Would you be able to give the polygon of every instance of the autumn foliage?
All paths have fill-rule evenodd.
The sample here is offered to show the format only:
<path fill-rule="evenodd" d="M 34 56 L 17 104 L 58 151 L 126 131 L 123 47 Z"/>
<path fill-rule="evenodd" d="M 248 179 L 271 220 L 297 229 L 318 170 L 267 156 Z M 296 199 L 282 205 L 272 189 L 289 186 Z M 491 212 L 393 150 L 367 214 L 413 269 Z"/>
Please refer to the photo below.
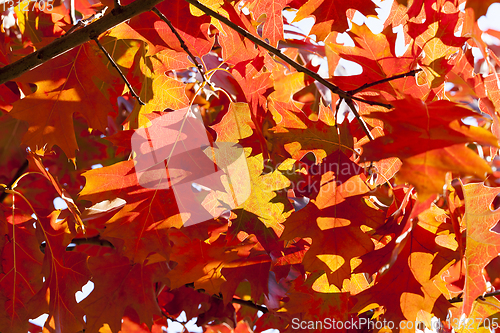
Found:
<path fill-rule="evenodd" d="M 260 332 L 272 328 L 282 332 L 327 330 L 293 323 L 365 321 L 380 325 L 331 329 L 340 332 L 399 332 L 399 322 L 410 321 L 444 332 L 489 332 L 488 328 L 500 325 L 500 302 L 493 291 L 500 288 L 500 212 L 499 135 L 500 86 L 498 46 L 483 42 L 483 33 L 500 39 L 500 31 L 481 31 L 476 23 L 493 1 L 465 0 L 395 0 L 380 33 L 351 21 L 355 15 L 377 16 L 377 5 L 370 0 L 166 0 L 105 31 L 91 30 L 132 7 L 132 1 L 90 0 L 54 1 L 51 8 L 41 1 L 30 3 L 27 11 L 18 2 L 4 8 L 0 44 L 0 269 L 0 332 L 160 332 L 183 313 L 208 332 Z M 42 60 L 48 50 L 88 31 L 88 37 L 51 60 Z M 311 16 L 315 20 L 309 37 L 292 26 L 290 12 L 297 22 Z M 78 303 L 75 294 L 91 281 L 93 291 Z M 346 60 L 360 65 L 362 73 L 345 75 Z M 28 321 L 48 313 L 43 329 Z M 14 75 L 13 67 L 24 60 L 28 65 Z M 68 207 L 56 210 L 55 198 Z"/>

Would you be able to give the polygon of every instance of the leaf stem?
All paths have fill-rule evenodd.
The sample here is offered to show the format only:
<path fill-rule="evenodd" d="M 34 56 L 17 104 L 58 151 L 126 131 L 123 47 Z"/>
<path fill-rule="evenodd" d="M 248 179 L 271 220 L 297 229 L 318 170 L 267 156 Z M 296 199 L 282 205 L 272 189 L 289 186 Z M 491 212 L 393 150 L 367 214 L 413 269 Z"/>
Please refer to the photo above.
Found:
<path fill-rule="evenodd" d="M 110 62 L 111 64 L 117 71 L 123 80 L 126 84 L 132 96 L 138 101 L 140 105 L 145 105 L 145 104 L 140 98 L 134 90 L 132 86 L 127 79 L 116 63 L 111 56 L 98 40 L 97 37 L 94 40 L 101 50 L 106 56 Z"/>
<path fill-rule="evenodd" d="M 208 83 L 209 81 L 207 80 L 205 72 L 202 65 L 198 63 L 198 62 L 187 46 L 182 38 L 177 31 L 168 18 L 155 7 L 153 7 L 151 11 L 155 13 L 158 17 L 168 25 L 170 29 L 174 34 L 180 43 L 180 45 L 182 48 L 189 56 L 190 57 L 200 73 L 202 77 L 204 82 Z"/>

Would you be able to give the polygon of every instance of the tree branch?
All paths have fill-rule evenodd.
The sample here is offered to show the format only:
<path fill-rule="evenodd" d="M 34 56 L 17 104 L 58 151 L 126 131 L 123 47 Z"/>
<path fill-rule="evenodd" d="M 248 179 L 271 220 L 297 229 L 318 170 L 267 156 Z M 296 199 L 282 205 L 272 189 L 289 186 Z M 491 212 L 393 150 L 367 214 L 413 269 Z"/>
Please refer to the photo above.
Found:
<path fill-rule="evenodd" d="M 127 86 L 132 96 L 137 100 L 140 105 L 146 105 L 140 98 L 133 88 L 132 86 L 127 79 L 114 60 L 111 56 L 98 40 L 97 38 L 94 38 L 94 40 L 103 53 L 104 53 L 110 62 L 111 64 L 117 71 Z"/>
<path fill-rule="evenodd" d="M 388 82 L 393 80 L 410 76 L 415 76 L 416 74 L 417 73 L 422 71 L 422 69 L 416 69 L 402 74 L 396 75 L 383 79 L 369 83 L 366 83 L 360 87 L 356 89 L 347 92 L 352 95 L 353 95 L 362 91 L 370 87 L 380 84 Z"/>
<path fill-rule="evenodd" d="M 486 297 L 492 297 L 500 295 L 500 290 L 495 290 L 495 291 L 488 293 L 484 293 L 486 294 L 477 297 L 476 300 L 480 300 L 484 301 Z M 462 293 L 458 296 L 448 300 L 450 304 L 451 303 L 458 303 L 463 301 L 462 295 L 464 294 Z"/>
<path fill-rule="evenodd" d="M 225 17 L 207 7 L 195 0 L 184 0 L 205 13 L 217 19 L 225 24 L 229 27 L 254 43 L 262 47 L 282 60 L 298 71 L 303 73 L 314 79 L 342 98 L 354 100 L 371 105 L 376 105 L 385 107 L 390 109 L 393 105 L 373 101 L 365 100 L 361 98 L 353 96 L 347 92 L 339 88 L 313 71 L 299 64 L 284 54 L 278 49 L 268 44 L 259 38 L 251 34 L 251 33 L 235 24 Z M 356 113 L 358 111 L 352 111 Z"/>
<path fill-rule="evenodd" d="M 65 35 L 55 40 L 51 43 L 13 63 L 0 68 L 0 84 L 15 79 L 24 73 L 37 67 L 47 61 L 99 36 L 101 34 L 121 23 L 133 17 L 145 12 L 149 11 L 155 6 L 164 0 L 137 0 L 126 6 L 115 9 L 100 19 L 70 34 Z"/>
<path fill-rule="evenodd" d="M 115 248 L 113 244 L 107 240 L 101 239 L 99 234 L 97 236 L 86 238 L 78 238 L 72 239 L 71 243 L 70 244 L 78 245 L 82 245 L 87 244 L 96 245 L 104 247 Z M 40 246 L 40 249 L 42 253 L 46 253 L 45 252 L 46 243 L 42 243 Z M 66 246 L 66 251 L 72 251 L 76 248 L 72 247 L 68 246 L 67 248 Z"/>
<path fill-rule="evenodd" d="M 268 313 L 269 309 L 265 306 L 259 305 L 251 301 L 248 301 L 236 298 L 233 297 L 231 301 L 231 302 L 253 308 L 264 313 Z M 189 283 L 185 285 L 186 287 L 191 288 L 201 293 L 205 293 L 206 292 L 202 289 L 195 289 L 194 284 L 195 283 Z M 210 296 L 218 299 L 222 299 L 222 295 L 210 295 Z"/>

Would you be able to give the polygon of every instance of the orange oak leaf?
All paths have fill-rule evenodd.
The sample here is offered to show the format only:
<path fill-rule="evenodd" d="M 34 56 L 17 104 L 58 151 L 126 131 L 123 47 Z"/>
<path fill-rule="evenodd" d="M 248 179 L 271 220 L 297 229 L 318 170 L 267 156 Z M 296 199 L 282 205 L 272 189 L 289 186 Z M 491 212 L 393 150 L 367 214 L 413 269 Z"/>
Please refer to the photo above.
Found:
<path fill-rule="evenodd" d="M 60 212 L 54 211 L 48 218 L 42 217 L 38 220 L 36 231 L 39 242 L 45 242 L 45 253 L 42 272 L 45 279 L 42 287 L 32 299 L 27 304 L 34 319 L 44 313 L 48 313 L 49 316 L 44 325 L 45 330 L 59 332 L 77 332 L 83 329 L 85 324 L 83 317 L 85 313 L 81 306 L 76 302 L 75 295 L 89 281 L 90 275 L 87 266 L 87 255 L 77 252 L 67 252 L 66 248 L 74 236 L 70 231 L 66 220 L 57 221 Z"/>
<path fill-rule="evenodd" d="M 271 73 L 261 72 L 250 65 L 245 67 L 245 71 L 241 71 L 241 67 L 237 67 L 232 73 L 234 77 L 240 85 L 244 93 L 246 102 L 248 103 L 256 125 L 262 123 L 264 117 L 263 113 L 265 113 L 267 101 L 267 97 L 273 90 L 273 81 L 271 77 Z"/>
<path fill-rule="evenodd" d="M 496 137 L 500 139 L 500 122 L 499 117 L 496 110 L 500 104 L 500 90 L 498 87 L 497 77 L 493 74 L 483 78 L 484 86 L 488 98 L 480 95 L 479 106 L 481 111 L 486 112 L 493 119 L 493 123 L 491 131 Z M 492 153 L 497 153 L 496 147 L 491 147 Z M 482 88 L 480 84 L 476 85 Z"/>
<path fill-rule="evenodd" d="M 338 150 L 345 151 L 349 151 L 353 144 L 349 136 L 340 136 L 335 126 L 331 126 L 327 124 L 322 120 L 313 121 L 308 118 L 305 113 L 301 112 L 293 113 L 292 117 L 296 119 L 295 124 L 291 127 L 280 127 L 281 123 L 270 129 L 267 138 L 269 143 L 271 155 L 276 164 L 283 161 L 287 158 L 300 159 L 309 151 L 313 151 L 318 159 L 320 160 L 333 152 Z M 285 121 L 283 125 L 287 125 Z"/>
<path fill-rule="evenodd" d="M 161 316 L 161 311 L 156 300 L 155 283 L 161 281 L 161 276 L 169 272 L 166 263 L 158 263 L 147 265 L 133 264 L 125 257 L 113 254 L 106 256 L 89 258 L 89 269 L 93 276 L 94 290 L 80 303 L 87 316 L 87 332 L 97 333 L 104 324 L 108 324 L 112 332 L 117 333 L 122 326 L 122 318 L 127 308 L 131 309 L 138 316 L 139 324 L 145 323 L 150 329 L 153 324 L 153 315 Z"/>
<path fill-rule="evenodd" d="M 258 48 L 255 48 L 254 44 L 223 23 L 220 24 L 223 30 L 219 33 L 218 40 L 222 49 L 222 58 L 227 62 L 231 64 L 236 64 L 250 61 L 257 57 L 260 52 Z M 256 36 L 256 29 L 252 25 L 248 18 L 242 13 L 237 12 L 233 6 L 225 5 L 223 7 L 231 21 L 239 26 L 243 27 Z"/>
<path fill-rule="evenodd" d="M 29 36 L 29 38 L 33 43 L 36 48 L 40 48 L 48 44 L 65 33 L 64 27 L 65 28 L 70 24 L 64 20 L 64 15 L 52 12 L 47 13 L 39 10 L 40 5 L 36 7 L 24 1 L 23 4 L 14 7 L 17 11 L 17 16 L 21 33 Z"/>
<path fill-rule="evenodd" d="M 393 101 L 394 109 L 389 112 L 372 112 L 368 117 L 382 120 L 390 134 L 380 137 L 363 145 L 365 159 L 376 161 L 384 158 L 397 156 L 402 159 L 417 155 L 426 151 L 446 147 L 459 143 L 476 142 L 487 145 L 498 146 L 497 138 L 484 128 L 464 124 L 461 119 L 469 116 L 474 117 L 476 113 L 457 104 L 445 100 L 432 102 L 427 104 L 408 95 L 404 100 Z"/>
<path fill-rule="evenodd" d="M 383 112 L 374 112 L 367 116 L 383 120 L 389 134 L 378 138 L 363 145 L 364 155 L 367 160 L 377 160 L 395 156 L 401 159 L 403 164 L 397 177 L 403 181 L 409 182 L 417 187 L 421 199 L 426 199 L 430 194 L 438 192 L 442 189 L 446 172 L 453 172 L 464 175 L 475 175 L 482 178 L 491 171 L 488 164 L 463 144 L 464 143 L 473 141 L 492 146 L 498 146 L 498 140 L 491 132 L 479 127 L 466 125 L 461 121 L 464 117 L 477 115 L 473 112 L 449 101 L 437 101 L 426 104 L 408 95 L 405 100 L 394 101 L 395 110 L 387 113 Z M 468 157 L 466 164 L 459 162 L 464 155 Z M 407 111 L 410 107 L 411 102 L 412 113 Z M 421 123 L 425 120 L 426 124 Z"/>
<path fill-rule="evenodd" d="M 67 157 L 75 161 L 75 152 L 78 148 L 75 137 L 73 121 L 73 114 L 77 112 L 84 116 L 90 127 L 105 132 L 107 125 L 107 114 L 113 111 L 113 107 L 109 99 L 111 84 L 117 84 L 117 78 L 107 69 L 100 53 L 88 44 L 84 44 L 64 54 L 43 64 L 34 70 L 26 73 L 16 80 L 23 82 L 35 83 L 38 87 L 35 92 L 16 102 L 10 113 L 14 118 L 26 121 L 29 125 L 28 131 L 23 138 L 23 142 L 30 147 L 32 151 L 42 154 L 51 149 L 54 144 L 62 148 Z M 98 86 L 99 81 L 107 83 Z"/>
<path fill-rule="evenodd" d="M 330 49 L 337 55 L 344 59 L 355 62 L 363 67 L 363 73 L 358 75 L 333 77 L 332 81 L 341 88 L 345 90 L 355 90 L 364 84 L 376 81 L 407 72 L 413 69 L 416 64 L 415 55 L 409 47 L 403 56 L 396 57 L 396 35 L 392 31 L 392 27 L 388 27 L 379 34 L 375 34 L 365 25 L 358 25 L 353 22 L 351 30 L 347 32 L 354 42 L 356 46 L 347 46 L 338 44 L 335 39 L 328 38 L 325 42 Z M 381 94 L 388 100 L 395 99 L 391 96 L 401 96 L 405 90 L 411 90 L 407 86 L 413 78 L 395 80 L 368 88 L 366 91 L 375 91 Z"/>
<path fill-rule="evenodd" d="M 248 256 L 251 248 L 255 246 L 256 240 L 249 239 L 234 246 L 226 247 L 226 240 L 221 236 L 214 242 L 208 244 L 198 239 L 191 240 L 180 231 L 171 230 L 170 238 L 173 243 L 170 260 L 176 263 L 175 267 L 168 273 L 167 277 L 170 281 L 170 287 L 174 289 L 189 283 L 194 283 L 195 289 L 202 289 L 210 294 L 218 294 L 221 290 L 221 286 L 225 281 L 221 271 L 226 264 L 244 257 Z"/>
<path fill-rule="evenodd" d="M 398 323 L 404 320 L 413 320 L 417 319 L 425 323 L 430 327 L 431 314 L 442 319 L 446 318 L 447 310 L 451 305 L 436 286 L 440 279 L 440 274 L 450 267 L 454 259 L 457 259 L 456 253 L 451 249 L 447 243 L 438 240 L 438 235 L 449 235 L 451 227 L 444 224 L 442 218 L 444 211 L 435 207 L 419 216 L 419 223 L 414 223 L 399 244 L 394 238 L 387 246 L 361 257 L 363 263 L 355 269 L 355 272 L 366 272 L 373 273 L 376 266 L 379 272 L 375 277 L 375 284 L 371 287 L 355 296 L 357 302 L 351 311 L 373 308 L 373 302 L 385 307 L 384 319 Z M 406 218 L 410 215 L 407 211 Z"/>
<path fill-rule="evenodd" d="M 50 173 L 44 166 L 42 161 L 40 157 L 32 153 L 28 153 L 28 160 L 30 164 L 30 171 L 42 174 L 51 184 L 59 195 L 65 202 L 69 210 L 73 216 L 75 221 L 74 224 L 83 230 L 84 232 L 85 228 L 80 216 L 80 212 L 73 199 L 69 194 Z M 73 228 L 75 227 L 71 226 Z"/>
<path fill-rule="evenodd" d="M 303 258 L 303 264 L 306 270 L 312 272 L 326 271 L 329 283 L 341 289 L 344 281 L 351 277 L 351 260 L 366 254 L 375 249 L 374 245 L 369 235 L 362 230 L 361 225 L 376 228 L 383 224 L 384 218 L 383 212 L 366 205 L 361 196 L 353 196 L 341 203 L 321 209 L 312 201 L 306 207 L 290 215 L 284 224 L 285 229 L 280 239 L 291 240 L 297 237 L 312 237 L 312 245 Z"/>
<path fill-rule="evenodd" d="M 127 161 L 103 168 L 95 169 L 84 174 L 87 180 L 87 184 L 80 195 L 80 199 L 91 200 L 94 204 L 119 197 L 127 203 L 106 222 L 106 228 L 103 233 L 103 237 L 110 240 L 118 249 L 132 260 L 141 264 L 152 253 L 162 254 L 163 260 L 167 260 L 169 256 L 168 228 L 173 227 L 181 227 L 183 223 L 178 210 L 175 196 L 172 190 L 163 190 L 157 191 L 143 187 L 139 184 L 133 161 Z M 92 226 L 97 221 L 91 220 L 88 226 Z M 125 228 L 131 232 L 124 232 Z M 101 181 L 106 178 L 106 182 Z"/>
<path fill-rule="evenodd" d="M 445 182 L 446 173 L 451 172 L 458 174 L 475 176 L 483 180 L 487 174 L 491 173 L 491 168 L 487 162 L 479 156 L 471 149 L 462 144 L 429 151 L 404 159 L 403 164 L 396 176 L 398 180 L 414 185 L 418 192 L 419 199 L 425 200 L 432 194 L 439 193 L 442 189 Z"/>
<path fill-rule="evenodd" d="M 425 57 L 421 58 L 419 62 L 425 74 L 424 76 L 419 76 L 418 78 L 426 81 L 433 89 L 442 84 L 445 79 L 446 74 L 451 70 L 450 57 L 460 49 L 467 39 L 463 37 L 456 37 L 454 32 L 460 25 L 460 10 L 450 2 L 439 3 L 434 6 L 429 2 L 425 2 L 425 8 L 426 18 L 424 23 L 408 23 L 408 34 L 414 39 L 416 44 L 421 48 Z"/>
<path fill-rule="evenodd" d="M 463 312 L 468 316 L 471 312 L 475 299 L 486 291 L 486 282 L 482 272 L 487 264 L 500 253 L 500 238 L 497 232 L 490 230 L 497 224 L 500 219 L 500 213 L 496 210 L 494 211 L 490 208 L 494 198 L 500 193 L 499 189 L 485 186 L 479 182 L 474 184 L 467 184 L 462 186 L 465 200 L 465 212 L 464 219 L 467 229 L 465 259 L 466 257 L 466 277 L 464 291 L 464 297 Z"/>
<path fill-rule="evenodd" d="M 271 0 L 254 0 L 252 4 L 253 8 L 252 12 L 254 13 L 255 19 L 259 19 L 262 15 L 266 15 L 266 19 L 263 25 L 263 33 L 262 31 L 263 38 L 267 38 L 272 46 L 277 46 L 279 41 L 284 39 L 283 28 L 283 21 L 282 12 L 284 8 L 291 0 L 279 0 L 275 1 Z"/>
<path fill-rule="evenodd" d="M 154 113 L 149 116 L 153 124 L 149 127 L 136 130 L 132 136 L 132 146 L 137 157 L 132 161 L 121 162 L 110 166 L 89 171 L 84 174 L 88 182 L 80 194 L 81 199 L 89 200 L 96 204 L 102 201 L 120 198 L 127 203 L 106 224 L 106 228 L 101 235 L 111 241 L 119 251 L 137 263 L 143 263 L 148 256 L 154 253 L 161 255 L 163 260 L 168 260 L 169 254 L 168 231 L 172 227 L 190 226 L 220 216 L 223 212 L 244 202 L 250 194 L 250 180 L 245 163 L 243 149 L 232 151 L 233 143 L 218 142 L 210 144 L 203 124 L 198 122 L 193 110 L 187 108 L 170 112 Z M 261 200 L 265 200 L 268 196 L 267 192 Z M 276 211 L 277 217 L 282 212 Z"/>
<path fill-rule="evenodd" d="M 0 307 L 5 310 L 0 313 L 0 331 L 17 333 L 18 332 L 26 332 L 28 321 L 31 315 L 26 305 L 31 298 L 41 289 L 42 285 L 41 275 L 43 255 L 39 248 L 38 242 L 35 235 L 34 219 L 17 209 L 14 210 L 5 206 L 1 206 L 0 215 L 0 230 L 2 239 L 0 242 L 1 264 L 0 283 Z"/>
<path fill-rule="evenodd" d="M 253 123 L 249 107 L 247 103 L 231 103 L 227 112 L 219 122 L 211 127 L 217 132 L 217 141 L 228 142 L 237 142 L 241 139 L 251 136 L 255 127 L 254 123 Z"/>
<path fill-rule="evenodd" d="M 137 103 L 128 121 L 137 117 L 139 126 L 142 127 L 146 125 L 148 121 L 143 116 L 155 111 L 162 111 L 166 109 L 171 109 L 176 110 L 185 108 L 190 104 L 185 92 L 185 84 L 160 72 L 159 75 L 152 74 L 152 78 L 145 76 L 139 96 L 147 105 L 141 105 Z"/>

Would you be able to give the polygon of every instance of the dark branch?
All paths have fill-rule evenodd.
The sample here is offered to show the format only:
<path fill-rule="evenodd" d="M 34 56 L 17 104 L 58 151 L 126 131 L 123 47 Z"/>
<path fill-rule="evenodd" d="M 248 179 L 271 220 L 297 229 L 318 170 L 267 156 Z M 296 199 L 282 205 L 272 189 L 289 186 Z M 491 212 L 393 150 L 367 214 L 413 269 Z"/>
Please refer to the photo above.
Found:
<path fill-rule="evenodd" d="M 249 307 L 255 309 L 264 313 L 268 313 L 269 312 L 268 308 L 265 307 L 254 303 L 251 301 L 244 300 L 236 298 L 233 297 L 231 302 L 234 303 Z"/>
<path fill-rule="evenodd" d="M 359 97 L 355 97 L 339 88 L 313 71 L 299 64 L 284 54 L 278 49 L 270 45 L 234 23 L 225 17 L 207 7 L 195 0 L 186 0 L 186 1 L 210 16 L 214 17 L 228 26 L 232 29 L 251 41 L 255 44 L 259 45 L 285 62 L 298 71 L 303 73 L 314 79 L 342 98 L 355 100 L 366 104 L 382 106 L 388 108 L 392 108 L 392 105 L 373 101 L 365 100 Z M 358 113 L 355 110 L 353 112 Z"/>
<path fill-rule="evenodd" d="M 145 104 L 136 93 L 132 86 L 127 79 L 116 63 L 111 56 L 98 40 L 96 37 L 94 40 L 101 50 L 106 56 L 110 62 L 113 67 L 115 68 L 123 80 L 126 84 L 132 96 L 138 101 L 140 105 L 145 105 Z"/>
<path fill-rule="evenodd" d="M 13 63 L 0 68 L 0 84 L 10 81 L 31 70 L 39 66 L 45 62 L 74 48 L 97 37 L 101 34 L 121 23 L 133 17 L 145 12 L 149 11 L 156 5 L 164 0 L 142 0 L 132 2 L 132 3 L 117 10 L 113 9 L 110 14 L 106 15 L 100 19 L 68 35 L 62 36 L 46 46 L 32 53 Z"/>
<path fill-rule="evenodd" d="M 476 300 L 480 300 L 484 301 L 486 297 L 492 297 L 500 295 L 500 290 L 495 290 L 495 291 L 488 293 L 484 293 L 486 294 L 477 297 Z M 451 303 L 458 303 L 463 301 L 462 295 L 464 294 L 462 293 L 458 296 L 448 300 L 450 304 Z"/>
<path fill-rule="evenodd" d="M 347 92 L 350 94 L 353 95 L 373 86 L 384 83 L 401 78 L 407 77 L 410 76 L 414 76 L 419 72 L 423 70 L 421 69 L 416 69 L 402 74 L 396 75 L 383 79 L 369 83 L 366 83 L 360 87 L 356 89 Z"/>
<path fill-rule="evenodd" d="M 193 54 L 192 54 L 182 38 L 178 33 L 177 31 L 168 18 L 155 7 L 152 10 L 158 17 L 168 25 L 170 29 L 174 34 L 180 43 L 180 45 L 184 51 L 188 54 L 199 71 L 203 79 L 203 81 L 208 83 L 203 67 L 201 64 L 200 65 Z"/>
<path fill-rule="evenodd" d="M 72 239 L 70 245 L 73 244 L 77 246 L 78 245 L 82 245 L 87 244 L 96 245 L 104 247 L 115 248 L 113 244 L 110 242 L 106 240 L 100 238 L 100 234 L 96 236 L 87 238 L 78 238 Z M 40 249 L 42 253 L 46 253 L 45 252 L 46 243 L 45 242 L 40 245 Z M 72 251 L 76 248 L 73 246 L 68 246 L 65 251 Z"/>
<path fill-rule="evenodd" d="M 113 244 L 107 240 L 103 239 L 102 240 L 98 234 L 97 236 L 86 238 L 76 238 L 71 241 L 72 244 L 79 245 L 87 244 L 98 245 L 100 246 L 114 248 Z"/>
<path fill-rule="evenodd" d="M 259 311 L 261 311 L 264 313 L 268 313 L 269 309 L 265 306 L 259 305 L 251 301 L 248 301 L 236 298 L 233 297 L 231 301 L 233 303 L 239 304 L 245 306 L 250 307 Z M 189 283 L 184 286 L 194 289 L 197 291 L 201 293 L 205 293 L 206 292 L 202 289 L 195 289 L 194 284 L 195 283 Z M 222 299 L 222 295 L 210 295 L 210 296 L 218 299 Z"/>
<path fill-rule="evenodd" d="M 370 141 L 373 141 L 374 139 L 366 124 L 361 117 L 355 108 L 355 106 L 352 100 L 350 99 L 346 99 L 345 101 L 355 116 L 362 128 L 365 133 L 368 137 Z"/>
<path fill-rule="evenodd" d="M 28 160 L 25 160 L 21 166 L 20 166 L 11 180 L 7 185 L 7 189 L 12 189 L 12 187 L 17 179 L 24 173 L 28 166 Z M 7 196 L 7 192 L 4 191 L 1 195 L 0 193 L 0 203 L 2 203 L 5 199 Z"/>

